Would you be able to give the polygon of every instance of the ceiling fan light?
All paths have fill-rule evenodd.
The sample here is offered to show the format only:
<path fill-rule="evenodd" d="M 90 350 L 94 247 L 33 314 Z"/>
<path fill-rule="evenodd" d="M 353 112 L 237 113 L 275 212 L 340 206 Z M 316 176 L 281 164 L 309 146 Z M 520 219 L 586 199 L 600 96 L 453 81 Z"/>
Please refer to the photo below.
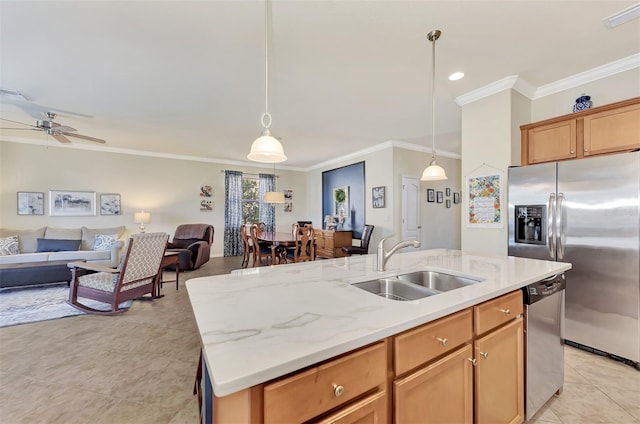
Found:
<path fill-rule="evenodd" d="M 282 145 L 278 140 L 270 135 L 267 130 L 258 138 L 253 142 L 249 153 L 247 156 L 248 159 L 256 162 L 269 163 L 278 163 L 288 160 L 284 153 Z"/>
<path fill-rule="evenodd" d="M 284 193 L 282 192 L 265 192 L 264 196 L 263 201 L 267 203 L 281 204 L 285 202 Z"/>
<path fill-rule="evenodd" d="M 447 180 L 448 178 L 445 171 L 441 166 L 437 165 L 435 158 L 433 158 L 431 162 L 427 168 L 425 168 L 421 177 L 421 181 L 434 181 Z"/>

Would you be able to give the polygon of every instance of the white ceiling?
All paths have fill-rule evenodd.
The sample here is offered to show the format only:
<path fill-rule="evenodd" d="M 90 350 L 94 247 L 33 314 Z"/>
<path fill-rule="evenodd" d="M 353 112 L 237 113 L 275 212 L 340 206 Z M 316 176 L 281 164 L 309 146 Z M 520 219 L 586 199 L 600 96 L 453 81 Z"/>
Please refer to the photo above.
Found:
<path fill-rule="evenodd" d="M 289 160 L 281 165 L 300 169 L 391 140 L 431 146 L 431 45 L 425 34 L 437 28 L 444 32 L 436 46 L 436 141 L 438 151 L 460 153 L 460 108 L 453 99 L 514 74 L 534 88 L 640 53 L 640 25 L 638 19 L 609 30 L 600 21 L 637 1 L 427 1 L 271 0 L 270 111 L 273 117 L 272 134 L 281 138 Z M 105 149 L 125 149 L 245 162 L 251 143 L 261 132 L 260 116 L 264 111 L 264 1 L 5 1 L 0 3 L 0 88 L 22 92 L 31 98 L 29 102 L 9 96 L 0 97 L 1 117 L 33 124 L 45 109 L 59 112 L 57 122 L 77 128 L 78 133 L 106 139 Z M 0 136 L 9 141 L 47 142 L 46 134 L 34 131 L 2 130 Z M 445 77 L 455 70 L 465 71 L 466 77 L 453 83 Z M 75 145 L 88 145 L 85 141 L 71 139 Z"/>

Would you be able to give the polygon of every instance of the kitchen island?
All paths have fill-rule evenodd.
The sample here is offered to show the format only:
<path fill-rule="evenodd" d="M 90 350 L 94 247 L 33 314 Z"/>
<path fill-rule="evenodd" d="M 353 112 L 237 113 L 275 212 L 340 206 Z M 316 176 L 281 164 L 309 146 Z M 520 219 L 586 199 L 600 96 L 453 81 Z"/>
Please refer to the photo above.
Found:
<path fill-rule="evenodd" d="M 205 373 L 202 386 L 204 393 L 203 421 L 210 421 L 224 412 L 225 399 L 235 399 L 242 404 L 249 401 L 252 415 L 247 417 L 248 422 L 263 419 L 257 411 L 265 401 L 257 388 L 282 377 L 384 340 L 385 355 L 391 350 L 389 337 L 466 310 L 474 306 L 516 291 L 526 285 L 570 269 L 570 264 L 512 257 L 468 254 L 457 250 L 436 249 L 395 254 L 387 263 L 386 271 L 376 272 L 376 256 L 370 255 L 279 266 L 240 270 L 228 275 L 191 279 L 186 284 L 201 340 Z M 402 302 L 382 298 L 355 287 L 354 283 L 420 270 L 431 270 L 482 280 L 478 283 L 417 300 Z M 335 385 L 335 397 L 340 397 L 340 386 Z M 389 383 L 383 383 L 381 388 L 390 391 Z M 383 401 L 390 406 L 390 395 Z"/>

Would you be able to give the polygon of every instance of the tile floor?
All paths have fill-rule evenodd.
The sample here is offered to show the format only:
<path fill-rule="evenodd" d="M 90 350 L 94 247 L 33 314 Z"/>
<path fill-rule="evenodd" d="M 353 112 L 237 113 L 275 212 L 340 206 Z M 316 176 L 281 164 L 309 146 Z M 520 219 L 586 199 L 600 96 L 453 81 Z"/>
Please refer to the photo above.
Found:
<path fill-rule="evenodd" d="M 135 301 L 130 311 L 116 317 L 81 316 L 4 328 L 0 329 L 0 424 L 25 423 L 198 423 L 197 401 L 192 391 L 199 350 L 199 341 L 184 284 L 187 279 L 205 275 L 223 274 L 239 267 L 241 258 L 215 258 L 196 271 L 181 274 L 180 290 L 176 292 L 174 283 L 167 283 L 163 289 L 164 298 L 151 302 Z M 566 376 L 563 394 L 550 400 L 530 423 L 640 423 L 640 372 L 627 365 L 566 346 Z M 174 273 L 165 273 L 165 279 L 174 279 Z"/>

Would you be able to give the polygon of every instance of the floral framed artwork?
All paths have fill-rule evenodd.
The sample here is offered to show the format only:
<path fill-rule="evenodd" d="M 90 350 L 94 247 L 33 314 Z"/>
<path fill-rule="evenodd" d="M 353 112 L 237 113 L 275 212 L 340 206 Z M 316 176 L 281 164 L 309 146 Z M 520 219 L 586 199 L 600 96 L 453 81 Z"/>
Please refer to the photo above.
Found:
<path fill-rule="evenodd" d="M 504 222 L 502 218 L 503 192 L 502 182 L 504 173 L 500 172 L 466 177 L 466 185 L 468 192 L 466 218 L 466 227 L 487 228 L 503 228 Z"/>
<path fill-rule="evenodd" d="M 49 216 L 96 216 L 96 192 L 82 191 L 73 191 L 49 190 Z"/>
<path fill-rule="evenodd" d="M 385 208 L 385 192 L 386 187 L 384 186 L 380 186 L 378 187 L 373 187 L 372 190 L 372 207 L 375 208 Z"/>
<path fill-rule="evenodd" d="M 427 189 L 427 202 L 433 203 L 435 200 L 435 190 L 433 189 Z"/>
<path fill-rule="evenodd" d="M 200 187 L 200 194 L 199 192 L 200 197 L 213 197 L 213 188 L 211 185 L 205 184 Z"/>
<path fill-rule="evenodd" d="M 349 213 L 350 209 L 349 204 L 349 186 L 344 186 L 340 187 L 333 188 L 333 211 L 335 216 L 345 216 Z"/>
<path fill-rule="evenodd" d="M 44 215 L 44 192 L 17 192 L 17 215 Z"/>
<path fill-rule="evenodd" d="M 292 212 L 293 207 L 292 209 L 293 203 L 292 198 L 293 194 L 293 190 L 289 189 L 285 189 L 287 190 L 284 190 L 284 194 L 285 202 L 283 208 L 284 212 Z"/>
<path fill-rule="evenodd" d="M 122 215 L 121 205 L 121 201 L 120 194 L 110 193 L 104 193 L 100 195 L 100 215 Z"/>

